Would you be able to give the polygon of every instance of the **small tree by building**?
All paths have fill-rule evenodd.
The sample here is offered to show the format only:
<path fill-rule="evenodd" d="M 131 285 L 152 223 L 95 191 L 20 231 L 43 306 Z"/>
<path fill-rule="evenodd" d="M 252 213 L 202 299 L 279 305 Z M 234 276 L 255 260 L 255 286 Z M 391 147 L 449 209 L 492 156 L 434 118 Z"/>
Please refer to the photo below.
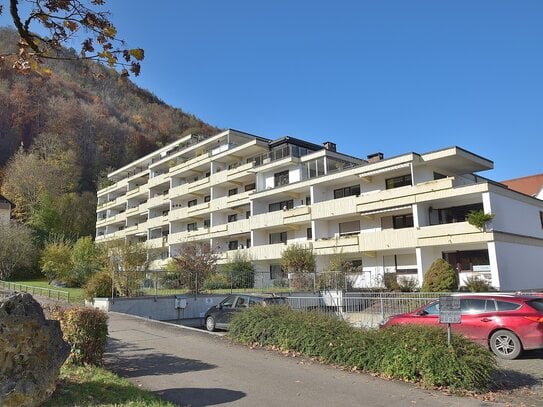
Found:
<path fill-rule="evenodd" d="M 6 222 L 0 222 L 0 279 L 6 279 L 12 276 L 21 270 L 30 268 L 36 265 L 36 249 L 33 243 L 31 230 L 26 226 L 14 221 L 8 221 Z"/>
<path fill-rule="evenodd" d="M 46 276 L 49 282 L 55 281 L 69 287 L 75 287 L 77 283 L 72 273 L 73 265 L 71 254 L 72 247 L 71 242 L 61 238 L 49 241 L 45 246 L 41 254 L 40 261 L 41 272 Z"/>
<path fill-rule="evenodd" d="M 291 275 L 293 288 L 302 290 L 314 288 L 314 274 L 311 278 L 309 275 L 315 273 L 315 257 L 311 249 L 299 244 L 294 244 L 287 247 L 282 254 L 282 266 L 285 271 Z"/>
<path fill-rule="evenodd" d="M 447 262 L 443 259 L 436 259 L 432 264 L 425 274 L 421 291 L 428 292 L 445 292 L 457 290 L 459 282 L 456 270 Z"/>
<path fill-rule="evenodd" d="M 172 269 L 178 274 L 180 281 L 184 287 L 194 293 L 198 293 L 202 291 L 204 287 L 204 282 L 208 277 L 216 272 L 218 257 L 212 250 L 209 244 L 204 242 L 196 242 L 192 243 L 186 243 L 182 244 L 178 256 L 174 257 L 170 266 L 170 270 Z"/>
<path fill-rule="evenodd" d="M 141 290 L 143 281 L 149 268 L 150 260 L 148 254 L 148 249 L 144 243 L 133 243 L 123 242 L 111 245 L 108 249 L 108 267 L 114 278 L 115 289 L 122 295 L 127 296 L 134 296 L 139 295 Z"/>
<path fill-rule="evenodd" d="M 229 284 L 230 288 L 238 289 L 243 288 L 253 288 L 254 284 L 254 266 L 249 257 L 244 252 L 235 252 L 231 261 L 221 267 L 221 272 L 224 273 Z"/>

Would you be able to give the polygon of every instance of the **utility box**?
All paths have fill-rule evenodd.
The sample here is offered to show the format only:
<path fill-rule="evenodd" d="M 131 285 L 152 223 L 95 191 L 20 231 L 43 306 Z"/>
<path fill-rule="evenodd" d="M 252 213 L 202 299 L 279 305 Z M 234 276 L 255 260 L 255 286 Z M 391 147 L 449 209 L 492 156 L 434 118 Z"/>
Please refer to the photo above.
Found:
<path fill-rule="evenodd" d="M 187 298 L 177 297 L 175 299 L 175 309 L 185 309 L 187 306 Z"/>

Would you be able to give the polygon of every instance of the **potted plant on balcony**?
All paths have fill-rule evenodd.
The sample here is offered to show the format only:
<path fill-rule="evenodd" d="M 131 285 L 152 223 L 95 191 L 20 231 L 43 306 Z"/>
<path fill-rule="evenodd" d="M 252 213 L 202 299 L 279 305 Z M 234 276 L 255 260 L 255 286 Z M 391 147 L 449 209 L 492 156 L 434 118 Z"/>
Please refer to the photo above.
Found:
<path fill-rule="evenodd" d="M 486 228 L 487 223 L 493 219 L 495 215 L 490 213 L 486 213 L 482 210 L 474 210 L 469 212 L 467 217 L 468 223 L 476 227 L 482 231 L 487 231 Z"/>

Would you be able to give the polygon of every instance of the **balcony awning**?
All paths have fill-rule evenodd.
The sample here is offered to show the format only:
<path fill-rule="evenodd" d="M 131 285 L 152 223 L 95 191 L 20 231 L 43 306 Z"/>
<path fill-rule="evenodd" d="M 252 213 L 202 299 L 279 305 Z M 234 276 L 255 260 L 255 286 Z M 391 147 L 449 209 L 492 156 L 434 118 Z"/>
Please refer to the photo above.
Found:
<path fill-rule="evenodd" d="M 390 166 L 374 170 L 373 171 L 363 172 L 362 172 L 358 175 L 362 177 L 367 177 L 375 175 L 396 170 L 410 167 L 410 162 L 406 162 L 408 163 L 397 164 L 399 165 Z"/>
<path fill-rule="evenodd" d="M 377 214 L 385 213 L 390 212 L 394 212 L 406 209 L 410 209 L 413 207 L 410 205 L 406 205 L 404 206 L 400 206 L 388 208 L 378 209 L 379 210 L 366 211 L 360 212 L 360 215 L 365 216 L 369 216 Z"/>

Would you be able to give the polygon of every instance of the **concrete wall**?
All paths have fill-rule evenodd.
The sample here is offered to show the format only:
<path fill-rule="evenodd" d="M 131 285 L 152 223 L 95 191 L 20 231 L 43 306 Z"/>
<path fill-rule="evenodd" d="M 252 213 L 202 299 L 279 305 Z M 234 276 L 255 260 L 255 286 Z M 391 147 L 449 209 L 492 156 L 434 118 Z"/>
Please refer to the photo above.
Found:
<path fill-rule="evenodd" d="M 541 207 L 537 205 L 531 205 L 525 202 L 519 201 L 494 193 L 489 193 L 490 203 L 490 210 L 495 216 L 491 223 L 492 226 L 495 231 L 502 231 L 527 236 L 543 238 L 543 229 L 541 224 L 540 215 Z"/>
<path fill-rule="evenodd" d="M 543 264 L 543 247 L 539 246 L 531 246 L 524 244 L 519 244 L 495 241 L 496 258 L 499 274 L 499 287 L 501 291 L 543 288 L 543 269 L 541 265 Z"/>
<path fill-rule="evenodd" d="M 109 298 L 94 298 L 94 307 L 107 311 L 119 312 L 162 321 L 182 319 L 202 318 L 207 310 L 218 303 L 228 295 L 223 295 L 189 296 L 177 296 L 177 298 L 181 298 L 186 300 L 186 307 L 183 309 L 176 309 L 175 304 L 176 296 L 158 297 L 118 298 L 113 299 Z"/>

